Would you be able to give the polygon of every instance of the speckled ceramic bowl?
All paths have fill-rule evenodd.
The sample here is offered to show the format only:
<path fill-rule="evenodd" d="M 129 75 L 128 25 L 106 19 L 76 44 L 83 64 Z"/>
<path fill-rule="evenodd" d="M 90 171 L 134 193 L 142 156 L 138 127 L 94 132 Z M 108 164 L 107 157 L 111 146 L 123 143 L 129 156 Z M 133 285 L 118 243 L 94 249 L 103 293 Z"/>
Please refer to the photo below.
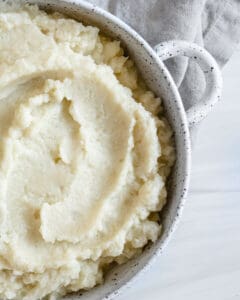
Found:
<path fill-rule="evenodd" d="M 107 274 L 104 284 L 93 289 L 87 292 L 66 296 L 65 299 L 80 299 L 85 300 L 108 299 L 112 299 L 122 290 L 124 286 L 129 286 L 133 281 L 137 274 L 146 269 L 161 252 L 168 241 L 176 225 L 182 210 L 189 184 L 191 152 L 191 144 L 190 140 L 189 127 L 200 121 L 209 111 L 213 105 L 219 98 L 221 87 L 221 76 L 217 65 L 213 58 L 203 49 L 196 45 L 187 43 L 182 41 L 173 41 L 161 43 L 155 47 L 155 50 L 149 46 L 147 42 L 132 29 L 122 21 L 112 15 L 101 9 L 91 5 L 84 1 L 55 0 L 31 0 L 25 2 L 38 4 L 42 9 L 49 10 L 59 11 L 76 19 L 99 27 L 103 32 L 120 40 L 137 66 L 150 89 L 160 96 L 163 100 L 165 111 L 174 131 L 177 155 L 176 163 L 169 186 L 169 194 L 168 203 L 162 215 L 163 229 L 163 233 L 157 242 L 146 247 L 141 256 L 134 259 L 123 265 L 117 267 Z M 170 74 L 162 61 L 178 55 L 183 55 L 194 59 L 200 66 L 203 70 L 206 78 L 206 90 L 204 95 L 197 105 L 185 112 L 178 90 Z"/>

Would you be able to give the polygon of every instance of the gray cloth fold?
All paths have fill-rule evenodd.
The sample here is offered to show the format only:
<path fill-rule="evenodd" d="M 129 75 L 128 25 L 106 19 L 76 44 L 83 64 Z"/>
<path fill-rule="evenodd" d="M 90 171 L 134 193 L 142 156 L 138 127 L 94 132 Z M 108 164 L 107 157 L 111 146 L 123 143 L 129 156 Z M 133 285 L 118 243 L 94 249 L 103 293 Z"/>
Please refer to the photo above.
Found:
<path fill-rule="evenodd" d="M 138 32 L 153 46 L 163 41 L 167 41 L 173 39 L 180 39 L 195 42 L 204 47 L 214 56 L 220 66 L 223 67 L 229 59 L 240 39 L 240 0 L 90 0 L 88 1 L 109 11 L 120 18 L 131 26 Z M 195 63 L 183 58 L 177 58 L 166 61 L 166 64 L 173 76 L 178 87 L 186 109 L 201 98 L 205 85 L 204 77 L 199 68 Z"/>

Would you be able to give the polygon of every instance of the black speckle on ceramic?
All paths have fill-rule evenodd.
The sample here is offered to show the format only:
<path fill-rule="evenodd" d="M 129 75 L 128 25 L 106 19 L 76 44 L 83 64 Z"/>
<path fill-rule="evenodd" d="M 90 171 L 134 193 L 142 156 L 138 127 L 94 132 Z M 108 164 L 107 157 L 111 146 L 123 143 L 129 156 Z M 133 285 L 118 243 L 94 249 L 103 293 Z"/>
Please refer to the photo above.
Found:
<path fill-rule="evenodd" d="M 174 131 L 177 158 L 176 162 L 169 185 L 168 198 L 168 202 L 161 216 L 163 227 L 163 232 L 157 242 L 148 245 L 141 255 L 131 260 L 125 264 L 115 267 L 107 274 L 104 284 L 96 287 L 87 292 L 81 292 L 74 295 L 67 295 L 63 299 L 74 300 L 78 299 L 85 300 L 112 299 L 126 288 L 130 287 L 139 274 L 144 272 L 162 252 L 164 248 L 167 244 L 179 220 L 184 204 L 189 185 L 191 157 L 191 145 L 188 125 L 192 125 L 204 117 L 209 110 L 209 104 L 204 108 L 201 101 L 200 107 L 195 107 L 186 114 L 177 88 L 169 72 L 161 60 L 179 55 L 189 55 L 192 50 L 192 56 L 196 56 L 196 61 L 201 64 L 201 67 L 209 72 L 205 74 L 206 78 L 212 86 L 212 89 L 207 90 L 205 95 L 215 95 L 218 100 L 220 96 L 221 84 L 216 76 L 218 68 L 214 60 L 209 59 L 208 64 L 204 64 L 202 58 L 205 54 L 204 50 L 198 47 L 197 56 L 194 45 L 187 49 L 179 48 L 179 41 L 174 41 L 166 43 L 160 43 L 156 48 L 158 55 L 156 53 L 148 43 L 131 28 L 119 19 L 107 12 L 85 1 L 79 0 L 73 1 L 65 0 L 29 0 L 28 3 L 39 4 L 41 8 L 59 11 L 68 15 L 80 21 L 97 26 L 105 33 L 120 40 L 123 46 L 135 62 L 143 77 L 151 90 L 157 95 L 162 98 L 166 115 Z"/>

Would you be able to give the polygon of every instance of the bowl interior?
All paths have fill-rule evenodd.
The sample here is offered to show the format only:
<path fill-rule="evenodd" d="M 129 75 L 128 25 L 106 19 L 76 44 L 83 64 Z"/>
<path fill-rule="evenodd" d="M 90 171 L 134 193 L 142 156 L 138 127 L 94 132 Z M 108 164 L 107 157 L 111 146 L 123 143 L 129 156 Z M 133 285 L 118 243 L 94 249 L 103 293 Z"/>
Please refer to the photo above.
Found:
<path fill-rule="evenodd" d="M 131 281 L 140 270 L 146 269 L 153 257 L 160 253 L 168 240 L 176 224 L 181 209 L 188 185 L 189 178 L 190 158 L 190 144 L 189 133 L 185 113 L 177 90 L 168 71 L 152 49 L 140 36 L 125 24 L 110 14 L 100 9 L 80 0 L 81 1 L 43 0 L 44 1 L 35 0 L 25 1 L 25 2 L 37 4 L 44 10 L 61 12 L 73 18 L 98 27 L 106 34 L 120 40 L 123 46 L 131 57 L 135 62 L 142 76 L 151 90 L 157 95 L 162 97 L 167 118 L 170 122 L 175 134 L 175 140 L 177 156 L 176 162 L 169 185 L 168 198 L 168 202 L 162 213 L 163 233 L 156 243 L 148 245 L 140 256 L 123 265 L 114 267 L 106 276 L 104 285 L 98 286 L 87 292 L 68 295 L 63 299 L 75 299 L 79 297 L 84 300 L 109 299 L 118 293 L 120 288 Z"/>

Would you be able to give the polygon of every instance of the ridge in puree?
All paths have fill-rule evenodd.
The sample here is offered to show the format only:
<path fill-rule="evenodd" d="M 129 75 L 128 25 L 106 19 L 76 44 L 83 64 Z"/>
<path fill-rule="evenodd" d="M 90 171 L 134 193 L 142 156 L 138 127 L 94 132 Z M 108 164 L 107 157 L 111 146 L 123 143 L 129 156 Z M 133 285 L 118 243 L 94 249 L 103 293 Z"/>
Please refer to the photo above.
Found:
<path fill-rule="evenodd" d="M 103 270 L 113 262 L 121 264 L 138 253 L 150 241 L 154 242 L 160 234 L 161 227 L 158 213 L 166 202 L 165 183 L 174 161 L 174 152 L 172 131 L 164 117 L 160 99 L 147 89 L 131 60 L 125 56 L 119 42 L 102 35 L 96 27 L 87 26 L 57 13 L 49 15 L 34 6 L 25 6 L 1 4 L 0 25 L 0 170 L 0 299 L 40 299 L 51 295 L 51 299 L 64 294 L 82 289 L 89 289 L 103 282 Z"/>

